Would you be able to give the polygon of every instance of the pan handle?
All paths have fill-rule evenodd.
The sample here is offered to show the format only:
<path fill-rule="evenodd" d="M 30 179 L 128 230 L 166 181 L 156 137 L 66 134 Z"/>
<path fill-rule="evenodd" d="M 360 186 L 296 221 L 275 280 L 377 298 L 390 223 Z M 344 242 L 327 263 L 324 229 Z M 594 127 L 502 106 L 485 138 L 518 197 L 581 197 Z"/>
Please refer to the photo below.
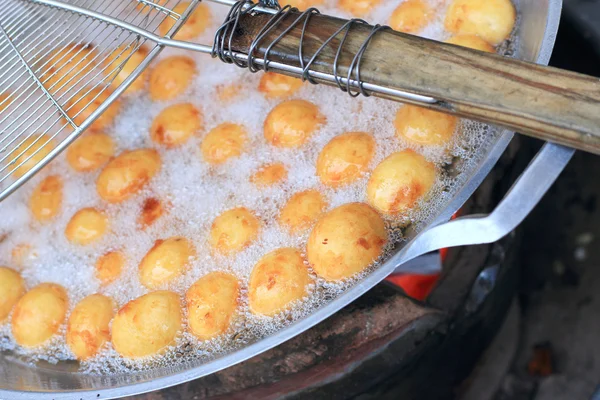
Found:
<path fill-rule="evenodd" d="M 511 232 L 522 222 L 538 203 L 566 166 L 573 155 L 575 150 L 556 144 L 546 143 L 527 167 L 492 213 L 488 215 L 472 215 L 461 217 L 451 221 L 434 226 L 422 232 L 408 245 L 402 250 L 399 258 L 400 264 L 404 263 L 426 253 L 443 248 L 491 243 L 496 242 Z M 403 270 L 401 264 L 395 272 L 417 272 L 413 270 Z"/>
<path fill-rule="evenodd" d="M 474 120 L 496 125 L 540 139 L 600 154 L 600 82 L 598 78 L 449 44 L 430 40 L 353 20 L 346 20 L 313 13 L 314 8 L 304 12 L 282 9 L 280 16 L 264 14 L 245 14 L 240 19 L 236 29 L 232 28 L 231 37 L 223 38 L 220 43 L 229 43 L 232 50 L 246 55 L 245 62 L 237 62 L 252 69 L 270 69 L 294 76 L 300 76 L 312 82 L 338 86 L 345 91 L 377 96 L 412 104 Z"/>

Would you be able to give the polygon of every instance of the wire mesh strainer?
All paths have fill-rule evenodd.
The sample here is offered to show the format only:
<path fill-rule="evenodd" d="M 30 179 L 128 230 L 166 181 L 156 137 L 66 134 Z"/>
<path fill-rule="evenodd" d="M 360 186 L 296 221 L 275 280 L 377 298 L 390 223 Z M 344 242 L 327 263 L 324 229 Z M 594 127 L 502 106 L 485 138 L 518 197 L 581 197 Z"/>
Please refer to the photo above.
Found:
<path fill-rule="evenodd" d="M 118 97 L 160 51 L 161 47 L 154 42 L 143 62 L 115 88 L 110 85 L 134 52 L 148 41 L 143 36 L 100 19 L 55 7 L 51 4 L 13 0 L 6 0 L 0 7 L 0 85 L 3 95 L 0 101 L 0 200 L 4 199 L 32 176 L 65 148 L 115 101 Z M 174 23 L 167 36 L 177 31 L 193 8 L 189 8 L 181 15 L 172 11 L 180 2 L 176 0 L 163 1 L 161 5 L 141 0 L 137 2 L 113 2 L 74 0 L 63 5 L 85 9 L 95 13 L 107 15 L 154 33 L 165 18 L 171 18 Z"/>

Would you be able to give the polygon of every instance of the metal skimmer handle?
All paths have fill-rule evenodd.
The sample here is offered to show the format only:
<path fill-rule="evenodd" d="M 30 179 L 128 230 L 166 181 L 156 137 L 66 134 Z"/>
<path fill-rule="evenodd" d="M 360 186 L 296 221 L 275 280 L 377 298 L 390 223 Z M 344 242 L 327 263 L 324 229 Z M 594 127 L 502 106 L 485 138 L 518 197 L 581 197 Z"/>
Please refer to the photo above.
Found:
<path fill-rule="evenodd" d="M 546 143 L 531 162 L 527 168 L 517 180 L 493 212 L 488 215 L 475 215 L 465 216 L 430 228 L 422 232 L 398 254 L 398 265 L 406 262 L 426 253 L 443 248 L 490 243 L 496 242 L 511 232 L 522 222 L 538 203 L 558 177 L 573 156 L 575 150 L 555 144 Z M 418 271 L 403 270 L 401 264 L 397 271 L 418 273 Z"/>

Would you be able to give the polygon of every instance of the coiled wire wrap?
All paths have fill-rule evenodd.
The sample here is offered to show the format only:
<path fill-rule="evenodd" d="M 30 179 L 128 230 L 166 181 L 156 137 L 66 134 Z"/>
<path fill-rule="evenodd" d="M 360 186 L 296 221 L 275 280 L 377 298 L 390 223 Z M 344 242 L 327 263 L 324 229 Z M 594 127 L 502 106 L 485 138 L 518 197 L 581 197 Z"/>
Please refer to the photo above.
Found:
<path fill-rule="evenodd" d="M 261 0 L 259 4 L 248 0 L 239 0 L 231 8 L 224 22 L 216 31 L 211 54 L 213 58 L 218 57 L 221 61 L 234 64 L 243 68 L 247 68 L 253 73 L 261 69 L 257 64 L 254 54 L 266 38 L 289 14 L 299 12 L 299 10 L 288 5 L 281 7 L 276 0 Z M 332 74 L 338 87 L 354 98 L 360 94 L 367 97 L 371 95 L 364 87 L 361 78 L 361 62 L 370 42 L 377 33 L 384 30 L 391 29 L 387 26 L 375 25 L 354 56 L 349 66 L 345 83 L 339 74 L 339 63 L 343 48 L 353 25 L 369 25 L 366 21 L 359 19 L 352 19 L 343 24 L 340 28 L 321 44 L 319 48 L 309 57 L 305 55 L 305 35 L 311 16 L 320 13 L 317 8 L 310 8 L 298 15 L 294 21 L 267 46 L 263 56 L 262 70 L 268 71 L 268 61 L 269 55 L 274 46 L 287 34 L 302 23 L 302 29 L 298 49 L 299 64 L 302 69 L 302 80 L 314 84 L 318 84 L 309 74 L 310 68 L 322 51 L 339 35 L 343 35 L 337 49 L 332 68 Z M 231 55 L 232 43 L 239 26 L 240 19 L 243 15 L 255 12 L 255 8 L 259 6 L 272 8 L 276 11 L 251 41 L 248 51 L 248 59 L 242 61 Z M 353 81 L 358 88 L 357 92 L 353 90 Z"/>

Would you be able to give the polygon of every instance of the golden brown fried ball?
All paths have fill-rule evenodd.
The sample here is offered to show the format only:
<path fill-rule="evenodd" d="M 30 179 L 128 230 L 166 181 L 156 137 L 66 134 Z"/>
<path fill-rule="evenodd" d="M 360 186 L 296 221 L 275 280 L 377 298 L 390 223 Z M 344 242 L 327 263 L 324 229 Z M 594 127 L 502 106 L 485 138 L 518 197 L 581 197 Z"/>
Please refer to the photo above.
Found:
<path fill-rule="evenodd" d="M 180 103 L 168 107 L 161 111 L 155 118 L 150 129 L 150 136 L 153 142 L 163 145 L 168 148 L 172 148 L 182 145 L 202 127 L 202 116 L 199 110 L 191 103 Z"/>
<path fill-rule="evenodd" d="M 454 34 L 466 34 L 477 35 L 487 42 L 495 46 L 499 44 L 509 36 L 513 29 L 516 17 L 516 12 L 514 7 L 510 0 L 453 0 L 448 9 L 445 19 L 445 29 Z"/>
<path fill-rule="evenodd" d="M 110 90 L 98 87 L 90 90 L 86 88 L 77 93 L 66 105 L 67 113 L 72 120 L 79 126 L 111 95 Z M 116 117 L 119 113 L 121 108 L 120 101 L 117 99 L 105 110 L 101 113 L 99 117 L 88 127 L 88 131 L 105 131 L 113 122 Z"/>
<path fill-rule="evenodd" d="M 490 53 L 494 53 L 495 51 L 494 47 L 478 36 L 470 34 L 466 34 L 464 35 L 460 35 L 454 36 L 446 41 L 446 43 L 452 44 L 481 51 Z"/>
<path fill-rule="evenodd" d="M 93 294 L 82 299 L 75 307 L 71 313 L 67 325 L 66 342 L 70 349 L 79 360 L 85 360 L 97 354 L 104 344 L 110 341 L 110 332 L 109 325 L 115 313 L 115 302 L 110 298 L 100 294 Z"/>
<path fill-rule="evenodd" d="M 295 194 L 291 197 L 282 209 L 279 216 L 279 223 L 284 226 L 291 232 L 296 232 L 304 230 L 308 228 L 319 218 L 326 208 L 327 204 L 322 194 L 316 190 L 307 190 Z"/>
<path fill-rule="evenodd" d="M 368 205 L 361 203 L 349 203 L 334 209 L 320 218 L 309 236 L 307 247 L 307 258 L 314 271 L 321 277 L 328 281 L 335 281 L 348 278 L 362 271 L 374 262 L 380 256 L 387 241 L 387 233 L 384 222 L 377 212 Z"/>
<path fill-rule="evenodd" d="M 154 291 L 129 302 L 119 310 L 112 323 L 111 331 L 113 347 L 121 356 L 131 359 L 154 355 L 162 352 L 169 346 L 174 345 L 176 337 L 182 329 L 182 313 L 179 295 L 169 291 Z"/>
<path fill-rule="evenodd" d="M 98 193 L 101 198 L 111 203 L 119 203 L 131 197 L 142 189 L 159 171 L 161 167 L 161 159 L 158 153 L 152 149 L 137 149 L 139 150 L 126 151 L 122 153 L 107 164 L 98 177 L 96 183 L 96 188 Z"/>
<path fill-rule="evenodd" d="M 71 87 L 81 80 L 82 82 L 86 80 L 85 76 L 91 73 L 93 76 L 92 70 L 96 67 L 98 58 L 97 52 L 93 49 L 91 45 L 77 44 L 70 44 L 50 53 L 47 58 L 47 63 L 44 69 L 46 70 L 42 75 L 41 79 L 45 87 L 49 88 L 54 85 L 51 91 L 53 92 L 64 85 L 63 90 Z"/>
<path fill-rule="evenodd" d="M 436 169 L 434 164 L 428 161 L 421 155 L 409 150 L 405 150 L 390 155 L 377 166 L 371 176 L 367 186 L 367 197 L 370 204 L 381 212 L 391 215 L 397 215 L 414 208 L 418 201 L 422 199 L 428 194 L 436 179 Z"/>
<path fill-rule="evenodd" d="M 35 219 L 40 222 L 47 222 L 53 219 L 61 210 L 63 195 L 63 184 L 60 177 L 53 175 L 47 177 L 39 183 L 32 193 L 29 202 L 29 207 Z"/>
<path fill-rule="evenodd" d="M 97 241 L 107 232 L 109 223 L 108 218 L 104 213 L 94 208 L 83 208 L 77 212 L 72 216 L 65 229 L 65 234 L 68 240 L 72 243 L 80 245 L 87 245 Z"/>
<path fill-rule="evenodd" d="M 218 97 L 220 101 L 226 103 L 232 101 L 242 90 L 242 86 L 238 83 L 228 84 L 218 85 L 216 88 L 216 92 Z"/>
<path fill-rule="evenodd" d="M 12 98 L 11 94 L 7 93 L 0 93 L 0 112 L 4 111 L 12 102 L 13 101 Z"/>
<path fill-rule="evenodd" d="M 149 94 L 151 99 L 155 101 L 163 101 L 172 99 L 183 93 L 189 86 L 196 73 L 196 64 L 192 58 L 185 56 L 172 56 L 159 61 L 151 71 L 149 79 Z"/>
<path fill-rule="evenodd" d="M 237 278 L 230 274 L 222 272 L 212 272 L 199 279 L 190 287 L 186 293 L 186 301 L 188 320 L 188 325 L 192 334 L 201 340 L 208 340 L 226 332 L 230 325 L 233 316 L 238 306 L 239 290 L 239 283 Z"/>
<path fill-rule="evenodd" d="M 87 172 L 96 170 L 109 161 L 114 154 L 115 147 L 111 137 L 106 134 L 99 132 L 85 135 L 79 138 L 67 148 L 66 155 L 67 161 L 72 168 L 79 172 Z"/>
<path fill-rule="evenodd" d="M 190 263 L 192 258 L 197 254 L 194 246 L 190 241 L 183 237 L 176 236 L 163 240 L 157 240 L 154 245 L 143 258 L 139 266 L 139 274 L 140 282 L 146 287 L 150 289 L 155 289 L 169 282 L 182 275 L 186 268 Z"/>
<path fill-rule="evenodd" d="M 222 123 L 211 130 L 204 138 L 200 147 L 203 159 L 210 164 L 221 164 L 231 158 L 238 157 L 244 150 L 247 140 L 247 131 L 242 125 L 230 123 Z"/>
<path fill-rule="evenodd" d="M 59 331 L 60 326 L 64 323 L 67 313 L 69 300 L 66 290 L 60 285 L 49 283 L 42 283 L 32 289 L 22 296 L 13 309 L 12 320 L 12 333 L 17 344 L 27 347 L 35 347 L 43 344 Z"/>
<path fill-rule="evenodd" d="M 144 60 L 148 54 L 148 49 L 144 47 L 140 47 L 136 51 L 132 43 L 129 47 L 126 45 L 119 46 L 104 63 L 106 74 L 114 77 L 112 84 L 115 88 L 123 83 Z M 133 93 L 144 89 L 147 81 L 149 72 L 146 68 L 129 86 L 124 93 Z"/>
<path fill-rule="evenodd" d="M 274 108 L 268 115 L 264 123 L 264 136 L 267 141 L 274 146 L 279 147 L 294 148 L 303 145 L 321 124 L 325 123 L 326 119 L 320 112 L 317 106 L 305 100 L 290 100 L 281 103 Z"/>
<path fill-rule="evenodd" d="M 422 0 L 407 0 L 399 5 L 393 12 L 390 18 L 389 24 L 391 28 L 397 31 L 414 34 L 419 32 L 427 26 L 431 21 L 435 13 L 427 3 Z"/>
<path fill-rule="evenodd" d="M 410 105 L 404 105 L 398 111 L 394 122 L 397 137 L 405 139 L 412 143 L 419 145 L 442 145 L 448 143 L 452 138 L 458 123 L 458 118 L 450 115 L 416 106 Z"/>
<path fill-rule="evenodd" d="M 249 209 L 242 207 L 238 207 L 224 212 L 215 219 L 211 227 L 209 242 L 213 250 L 223 254 L 230 254 L 238 252 L 250 245 L 258 236 L 260 228 L 260 222 L 254 214 Z"/>
<path fill-rule="evenodd" d="M 302 80 L 297 78 L 272 72 L 265 72 L 261 78 L 259 83 L 258 90 L 264 94 L 268 98 L 277 98 L 289 96 L 295 93 L 302 85 Z"/>
<path fill-rule="evenodd" d="M 147 228 L 163 215 L 166 210 L 163 204 L 159 199 L 155 198 L 147 198 L 142 205 L 142 209 L 138 217 L 137 222 L 141 227 L 143 229 Z"/>
<path fill-rule="evenodd" d="M 18 272 L 10 268 L 1 266 L 0 269 L 0 324 L 4 322 L 17 302 L 26 292 L 25 282 Z"/>
<path fill-rule="evenodd" d="M 99 257 L 95 266 L 95 277 L 104 285 L 111 283 L 117 279 L 122 273 L 126 260 L 124 254 L 120 251 L 111 251 Z"/>
<path fill-rule="evenodd" d="M 36 258 L 37 254 L 31 244 L 23 243 L 17 245 L 12 249 L 11 253 L 12 261 L 16 266 L 21 267 L 25 266 L 27 260 L 32 258 Z"/>
<path fill-rule="evenodd" d="M 287 169 L 283 163 L 274 163 L 272 164 L 267 164 L 260 167 L 250 178 L 250 182 L 251 182 L 260 187 L 265 187 L 274 185 L 283 181 L 287 178 Z"/>
<path fill-rule="evenodd" d="M 209 6 L 204 3 L 200 3 L 191 13 L 186 21 L 174 36 L 175 39 L 187 41 L 196 37 L 203 33 L 211 24 L 211 14 Z M 174 18 L 166 17 L 159 26 L 160 34 L 164 36 L 168 33 L 170 29 L 174 26 L 175 22 Z M 189 2 L 183 2 L 176 5 L 173 9 L 174 12 L 180 15 L 184 13 L 190 4 Z"/>
<path fill-rule="evenodd" d="M 281 248 L 267 254 L 258 261 L 251 274 L 248 291 L 249 304 L 251 312 L 262 315 L 272 316 L 288 308 L 292 302 L 303 299 L 307 293 L 307 287 L 310 282 L 308 269 L 300 252 L 293 248 Z"/>
<path fill-rule="evenodd" d="M 26 139 L 11 151 L 13 152 L 6 158 L 6 163 L 15 162 L 7 168 L 14 174 L 17 179 L 24 175 L 50 153 L 54 146 L 50 137 L 46 135 L 33 135 Z"/>
<path fill-rule="evenodd" d="M 338 5 L 341 9 L 353 15 L 353 16 L 362 17 L 369 13 L 374 8 L 380 4 L 381 0 L 339 0 Z"/>
<path fill-rule="evenodd" d="M 354 182 L 358 179 L 366 172 L 374 154 L 376 143 L 373 137 L 367 133 L 361 132 L 350 132 L 338 136 L 332 139 L 322 150 L 318 157 L 316 167 L 317 173 L 322 183 L 329 186 L 336 187 Z"/>

